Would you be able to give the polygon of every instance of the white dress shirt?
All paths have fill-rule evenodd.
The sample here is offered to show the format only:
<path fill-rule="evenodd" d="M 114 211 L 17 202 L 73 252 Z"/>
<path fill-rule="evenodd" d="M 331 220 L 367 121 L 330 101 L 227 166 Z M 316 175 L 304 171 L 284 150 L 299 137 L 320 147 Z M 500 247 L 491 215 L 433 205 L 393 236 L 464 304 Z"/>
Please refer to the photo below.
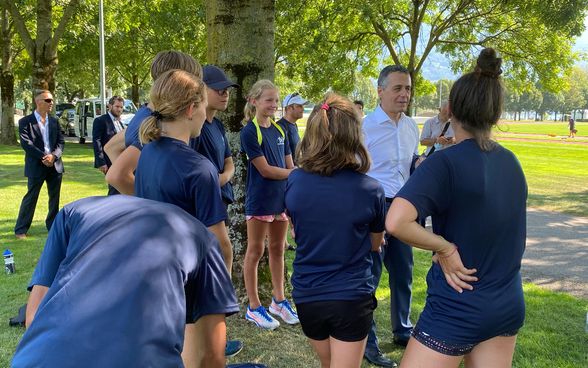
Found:
<path fill-rule="evenodd" d="M 438 115 L 429 119 L 425 122 L 420 138 L 421 140 L 431 138 L 435 139 L 440 136 L 445 124 L 440 122 Z M 450 138 L 455 136 L 452 128 L 450 124 L 444 136 L 445 137 Z M 443 145 L 438 143 L 434 143 L 435 150 L 438 151 L 448 147 L 453 144 Z M 429 154 L 432 147 L 433 146 L 429 146 L 426 150 L 425 154 Z"/>
<path fill-rule="evenodd" d="M 115 130 L 117 133 L 124 129 L 122 122 L 120 119 L 120 116 L 119 118 L 115 118 L 109 110 L 108 114 L 113 122 L 113 123 Z"/>
<path fill-rule="evenodd" d="M 418 155 L 419 135 L 418 127 L 413 119 L 402 113 L 398 122 L 396 124 L 379 105 L 373 113 L 366 116 L 363 122 L 364 142 L 373 162 L 367 174 L 380 182 L 384 189 L 387 198 L 393 198 L 406 182 L 410 174 L 410 168 L 414 155 Z"/>
<path fill-rule="evenodd" d="M 44 120 L 45 122 L 43 125 L 41 116 L 35 109 L 34 114 L 34 115 L 38 123 L 39 128 L 41 133 L 44 144 L 44 150 L 45 154 L 49 154 L 51 153 L 49 140 L 49 118 L 47 113 Z"/>

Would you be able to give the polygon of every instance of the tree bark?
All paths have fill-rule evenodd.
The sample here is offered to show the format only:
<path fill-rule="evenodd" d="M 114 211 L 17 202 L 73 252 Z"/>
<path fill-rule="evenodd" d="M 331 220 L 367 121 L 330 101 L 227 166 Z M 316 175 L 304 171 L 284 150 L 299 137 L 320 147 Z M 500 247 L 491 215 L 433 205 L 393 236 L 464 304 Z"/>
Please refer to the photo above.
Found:
<path fill-rule="evenodd" d="M 0 44 L 2 48 L 0 75 L 0 89 L 2 109 L 2 114 L 0 117 L 0 144 L 13 145 L 17 144 L 14 120 L 14 77 L 12 69 L 12 62 L 13 58 L 12 51 L 12 28 L 8 18 L 8 11 L 2 7 L 0 21 Z"/>
<path fill-rule="evenodd" d="M 242 87 L 231 92 L 230 106 L 221 117 L 226 126 L 227 135 L 235 163 L 235 175 L 233 179 L 235 202 L 229 208 L 229 232 L 234 250 L 233 280 L 239 299 L 243 302 L 246 298 L 243 280 L 243 261 L 247 243 L 246 225 L 244 215 L 244 206 L 247 163 L 246 157 L 240 152 L 240 132 L 244 115 L 243 111 L 246 101 L 246 95 L 252 85 L 259 79 L 274 79 L 274 59 L 275 0 L 243 0 L 239 1 L 217 0 L 206 2 L 207 48 L 207 62 L 221 67 L 231 79 Z M 260 298 L 267 299 L 271 292 L 268 261 L 260 262 L 258 279 Z"/>
<path fill-rule="evenodd" d="M 55 89 L 55 81 L 54 77 L 58 62 L 57 52 L 59 42 L 65 31 L 66 26 L 72 18 L 79 4 L 79 0 L 70 0 L 63 8 L 63 14 L 57 26 L 53 28 L 53 9 L 52 0 L 37 0 L 36 11 L 36 39 L 32 38 L 24 19 L 14 1 L 6 0 L 1 0 L 4 6 L 10 13 L 14 21 L 16 30 L 17 30 L 32 62 L 32 89 L 49 89 L 52 93 Z"/>

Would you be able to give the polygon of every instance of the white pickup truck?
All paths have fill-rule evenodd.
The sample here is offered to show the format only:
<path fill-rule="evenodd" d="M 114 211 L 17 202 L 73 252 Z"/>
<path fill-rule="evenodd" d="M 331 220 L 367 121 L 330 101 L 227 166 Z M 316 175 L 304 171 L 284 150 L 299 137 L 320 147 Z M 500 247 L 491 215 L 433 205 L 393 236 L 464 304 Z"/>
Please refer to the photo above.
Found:
<path fill-rule="evenodd" d="M 91 99 L 82 99 L 77 101 L 75 112 L 75 120 L 74 120 L 76 136 L 79 137 L 79 143 L 82 144 L 87 140 L 91 141 L 92 137 L 92 132 L 93 122 L 95 118 L 107 112 L 103 109 L 101 100 L 97 98 L 93 98 Z M 123 110 L 121 117 L 124 126 L 126 127 L 137 111 L 136 107 L 131 100 L 125 99 Z"/>

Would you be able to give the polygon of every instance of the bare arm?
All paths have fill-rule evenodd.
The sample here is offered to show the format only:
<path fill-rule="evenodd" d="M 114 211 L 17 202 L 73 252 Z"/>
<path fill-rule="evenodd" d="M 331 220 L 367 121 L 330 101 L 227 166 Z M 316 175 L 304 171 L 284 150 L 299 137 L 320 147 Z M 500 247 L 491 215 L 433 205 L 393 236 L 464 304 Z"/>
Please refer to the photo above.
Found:
<path fill-rule="evenodd" d="M 135 179 L 134 172 L 137 167 L 141 151 L 133 146 L 128 146 L 122 153 L 113 163 L 106 175 L 106 181 L 111 185 L 117 189 L 121 194 L 134 195 L 134 185 Z"/>
<path fill-rule="evenodd" d="M 432 146 L 436 143 L 436 139 L 434 138 L 424 138 L 420 140 L 420 144 L 428 147 Z"/>
<path fill-rule="evenodd" d="M 48 287 L 40 285 L 34 285 L 29 296 L 26 309 L 25 325 L 27 329 L 30 326 L 34 319 L 39 306 L 49 289 Z"/>
<path fill-rule="evenodd" d="M 104 151 L 112 163 L 114 163 L 122 152 L 125 150 L 125 131 L 127 130 L 122 130 L 112 137 L 108 142 L 103 148 Z"/>
<path fill-rule="evenodd" d="M 208 230 L 213 233 L 219 242 L 221 251 L 224 261 L 224 262 L 230 277 L 231 275 L 232 269 L 233 255 L 232 246 L 224 221 L 223 221 L 208 227 Z"/>
<path fill-rule="evenodd" d="M 416 209 L 413 204 L 403 198 L 398 197 L 394 199 L 386 217 L 386 227 L 387 231 L 402 241 L 415 247 L 427 250 L 435 251 L 437 256 L 436 260 L 443 270 L 446 280 L 450 286 L 460 293 L 465 289 L 472 290 L 474 287 L 466 282 L 478 281 L 477 277 L 473 276 L 477 269 L 468 269 L 463 265 L 456 246 L 440 236 L 428 231 L 416 222 L 418 214 Z"/>
<path fill-rule="evenodd" d="M 375 252 L 380 251 L 380 247 L 384 244 L 384 236 L 385 232 L 380 232 L 382 233 L 370 233 L 371 244 L 372 246 L 371 250 Z"/>
<path fill-rule="evenodd" d="M 282 180 L 286 179 L 292 170 L 290 167 L 286 169 L 269 165 L 265 157 L 264 156 L 260 156 L 251 160 L 252 163 L 262 176 L 266 179 L 278 180 Z M 290 155 L 290 164 L 293 163 Z M 288 161 L 286 161 L 286 165 L 288 165 Z"/>
<path fill-rule="evenodd" d="M 224 171 L 219 176 L 219 180 L 221 188 L 223 186 L 231 180 L 234 175 L 235 169 L 234 163 L 232 157 L 231 158 L 230 156 L 225 158 L 224 163 Z"/>
<path fill-rule="evenodd" d="M 286 168 L 289 169 L 293 169 L 294 167 L 294 165 L 292 155 L 287 155 L 286 157 L 285 155 Z"/>

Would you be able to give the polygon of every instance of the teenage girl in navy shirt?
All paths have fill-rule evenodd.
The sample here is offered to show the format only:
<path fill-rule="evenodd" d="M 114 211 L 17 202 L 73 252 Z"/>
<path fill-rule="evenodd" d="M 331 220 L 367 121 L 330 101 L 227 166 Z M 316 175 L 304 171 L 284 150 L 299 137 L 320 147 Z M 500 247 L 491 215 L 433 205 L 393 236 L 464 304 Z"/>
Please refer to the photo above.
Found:
<path fill-rule="evenodd" d="M 297 324 L 299 319 L 284 294 L 284 247 L 288 223 L 285 213 L 284 194 L 287 178 L 294 166 L 284 130 L 272 118 L 276 111 L 279 103 L 278 90 L 269 80 L 260 80 L 251 87 L 244 113 L 247 123 L 240 133 L 242 149 L 248 157 L 248 164 L 245 212 L 247 223 L 247 248 L 244 261 L 244 280 L 249 303 L 246 314 L 246 319 L 265 329 L 276 329 L 280 323 L 270 315 L 261 303 L 258 293 L 257 268 L 264 251 L 264 242 L 267 236 L 273 296 L 269 311 L 289 324 Z"/>
<path fill-rule="evenodd" d="M 139 132 L 141 143 L 145 145 L 140 156 L 135 177 L 135 192 L 137 196 L 179 206 L 199 220 L 213 233 L 220 242 L 229 242 L 225 226 L 226 212 L 221 196 L 217 170 L 209 160 L 188 146 L 189 138 L 199 136 L 205 118 L 206 96 L 205 85 L 199 78 L 187 72 L 175 69 L 164 73 L 155 81 L 151 91 L 150 99 L 154 109 L 149 118 L 142 124 Z M 209 310 L 206 319 L 187 324 L 182 356 L 186 367 L 200 366 L 198 360 L 209 356 L 211 360 L 199 362 L 204 366 L 224 367 L 224 339 L 221 345 L 207 339 L 196 338 L 198 329 L 205 324 L 216 324 L 220 326 L 224 322 L 225 314 L 221 311 Z M 227 336 L 223 330 L 222 336 Z"/>
<path fill-rule="evenodd" d="M 478 59 L 476 70 L 461 77 L 454 85 L 450 93 L 449 107 L 457 144 L 428 158 L 414 173 L 393 202 L 386 219 L 386 229 L 404 242 L 436 253 L 427 277 L 428 292 L 425 307 L 413 332 L 401 364 L 405 366 L 422 366 L 457 367 L 463 359 L 466 366 L 511 367 L 517 332 L 523 325 L 525 310 L 520 269 L 526 238 L 526 208 L 527 186 L 521 167 L 514 154 L 490 139 L 491 131 L 501 115 L 504 92 L 499 78 L 501 61 L 493 49 L 484 49 Z M 432 215 L 434 233 L 426 232 L 415 220 Z"/>
<path fill-rule="evenodd" d="M 370 159 L 363 143 L 360 118 L 351 101 L 334 94 L 328 94 L 322 104 L 316 105 L 308 120 L 306 132 L 300 146 L 297 161 L 300 167 L 289 175 L 286 192 L 286 207 L 293 224 L 297 246 L 292 278 L 293 294 L 303 331 L 319 357 L 322 367 L 360 367 L 376 303 L 374 296 L 375 288 L 371 271 L 372 262 L 371 251 L 378 251 L 383 240 L 386 202 L 383 188 L 376 180 L 366 175 L 370 165 Z"/>

